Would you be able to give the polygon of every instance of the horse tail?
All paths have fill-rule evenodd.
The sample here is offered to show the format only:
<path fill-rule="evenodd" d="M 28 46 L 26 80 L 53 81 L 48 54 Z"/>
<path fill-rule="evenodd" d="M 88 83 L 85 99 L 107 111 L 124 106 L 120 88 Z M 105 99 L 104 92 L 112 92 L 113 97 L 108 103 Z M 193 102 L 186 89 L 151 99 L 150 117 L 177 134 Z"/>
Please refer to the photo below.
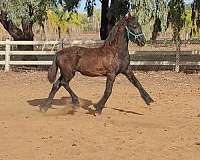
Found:
<path fill-rule="evenodd" d="M 56 80 L 56 76 L 58 68 L 57 63 L 57 54 L 56 54 L 52 64 L 49 68 L 48 73 L 48 79 L 50 83 L 52 83 Z"/>

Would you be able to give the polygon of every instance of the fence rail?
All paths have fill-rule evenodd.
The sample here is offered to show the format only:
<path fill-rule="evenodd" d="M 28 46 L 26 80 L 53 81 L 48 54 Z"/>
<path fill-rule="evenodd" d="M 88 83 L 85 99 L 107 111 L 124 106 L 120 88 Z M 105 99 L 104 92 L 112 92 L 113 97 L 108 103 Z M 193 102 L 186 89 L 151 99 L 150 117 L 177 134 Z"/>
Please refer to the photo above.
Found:
<path fill-rule="evenodd" d="M 62 41 L 12 41 L 8 40 L 4 41 L 0 41 L 0 45 L 6 46 L 4 51 L 0 51 L 0 57 L 4 56 L 4 60 L 0 60 L 0 65 L 4 65 L 5 67 L 5 72 L 9 71 L 10 67 L 10 65 L 51 65 L 53 61 L 46 61 L 42 60 L 38 61 L 17 61 L 11 60 L 11 56 L 23 56 L 27 55 L 36 56 L 43 56 L 54 55 L 55 53 L 56 52 L 52 50 L 50 51 L 39 50 L 41 51 L 15 51 L 11 50 L 11 46 L 18 45 L 53 45 L 54 47 L 57 45 L 61 48 L 62 48 L 64 44 L 68 46 L 79 45 L 83 46 L 86 45 L 99 45 L 103 44 L 103 41 L 95 41 L 89 40 L 85 41 L 77 40 L 61 42 Z M 132 51 L 129 52 L 130 55 L 134 55 L 130 63 L 131 65 L 136 66 L 173 66 L 176 68 L 180 66 L 188 66 L 186 65 L 195 66 L 200 66 L 200 59 L 196 61 L 188 61 L 178 62 L 177 64 L 176 60 L 169 60 L 162 59 L 164 60 L 156 60 L 156 58 L 149 60 L 142 59 L 141 57 L 147 55 L 145 54 L 141 54 L 139 60 L 136 59 L 138 52 Z M 170 56 L 171 54 L 169 50 L 168 54 L 166 53 L 164 54 Z M 151 56 L 151 58 L 157 56 L 155 55 Z M 192 52 L 191 50 L 191 54 L 192 56 Z"/>

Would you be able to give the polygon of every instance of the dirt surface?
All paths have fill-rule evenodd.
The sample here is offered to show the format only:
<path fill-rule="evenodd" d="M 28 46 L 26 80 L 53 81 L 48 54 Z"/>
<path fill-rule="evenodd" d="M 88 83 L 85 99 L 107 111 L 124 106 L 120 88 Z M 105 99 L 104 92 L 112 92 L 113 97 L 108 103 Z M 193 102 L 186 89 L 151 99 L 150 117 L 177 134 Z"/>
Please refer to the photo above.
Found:
<path fill-rule="evenodd" d="M 80 107 L 72 115 L 72 106 L 70 102 L 69 94 L 62 88 L 57 95 L 53 103 L 53 108 L 46 113 L 39 113 L 38 105 L 42 104 L 47 96 L 51 87 L 46 78 L 46 72 L 37 72 L 19 73 L 13 72 L 5 73 L 0 71 L 0 160 L 199 160 L 200 156 L 200 74 L 189 74 L 166 72 L 136 72 L 136 75 L 146 89 L 156 101 L 150 108 L 146 107 L 137 90 L 123 76 L 119 76 L 116 80 L 112 94 L 101 116 L 94 116 L 88 113 L 88 108 L 99 99 L 103 92 L 105 87 L 105 78 L 90 78 L 77 74 L 71 83 L 72 88 L 79 95 L 81 103 Z"/>

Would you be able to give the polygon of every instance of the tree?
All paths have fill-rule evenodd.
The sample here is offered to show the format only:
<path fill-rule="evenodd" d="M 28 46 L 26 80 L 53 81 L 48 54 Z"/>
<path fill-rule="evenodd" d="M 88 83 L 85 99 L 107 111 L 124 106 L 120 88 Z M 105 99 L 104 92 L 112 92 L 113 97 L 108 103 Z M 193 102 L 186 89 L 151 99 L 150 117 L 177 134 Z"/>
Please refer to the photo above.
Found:
<path fill-rule="evenodd" d="M 169 5 L 168 3 L 169 8 L 168 19 L 168 24 L 171 23 L 173 31 L 173 39 L 176 43 L 176 51 L 177 49 L 176 56 L 176 66 L 175 70 L 178 72 L 179 72 L 180 50 L 181 41 L 180 36 L 180 32 L 183 27 L 184 27 L 185 21 L 185 5 L 183 1 L 184 0 L 170 0 Z"/>
<path fill-rule="evenodd" d="M 34 23 L 39 23 L 42 27 L 42 22 L 45 20 L 46 16 L 46 12 L 52 2 L 49 0 L 14 0 L 16 1 L 10 0 L 3 0 L 5 1 L 0 1 L 0 22 L 7 31 L 13 38 L 13 39 L 17 41 L 21 40 L 28 41 L 32 41 L 34 37 L 33 28 Z M 24 46 L 19 44 L 18 49 L 21 50 L 33 50 L 33 46 L 32 45 L 28 45 Z M 30 56 L 23 59 L 31 60 L 35 60 L 38 59 L 34 56 Z"/>
<path fill-rule="evenodd" d="M 67 21 L 71 18 L 74 20 L 74 12 L 77 12 L 77 9 L 79 5 L 80 0 L 14 0 L 16 1 L 10 0 L 6 0 L 2 1 L 2 0 L 0 2 L 0 22 L 8 32 L 13 38 L 15 40 L 33 40 L 34 36 L 33 29 L 32 31 L 33 24 L 38 24 L 42 26 L 43 28 L 43 23 L 47 18 L 47 13 L 49 9 L 52 9 L 57 15 L 61 22 L 63 22 L 63 19 Z M 95 4 L 95 0 L 86 0 L 86 7 L 89 17 L 93 14 Z M 65 12 L 67 12 L 67 19 Z"/>
<path fill-rule="evenodd" d="M 69 12 L 74 11 L 78 6 L 78 4 L 79 0 L 63 0 L 65 1 L 58 0 L 60 1 L 54 0 L 14 0 L 16 1 L 10 0 L 3 0 L 5 1 L 0 1 L 0 22 L 8 32 L 13 38 L 15 40 L 33 40 L 34 36 L 33 30 L 33 24 L 37 23 L 38 24 L 42 26 L 43 26 L 43 22 L 47 19 L 47 11 L 50 9 L 54 9 L 59 7 L 59 4 L 63 4 L 64 10 Z M 57 14 L 63 14 L 64 16 L 64 13 L 57 12 L 59 13 Z M 62 15 L 59 17 L 62 18 Z"/>
<path fill-rule="evenodd" d="M 191 4 L 192 10 L 192 14 L 191 18 L 192 22 L 192 26 L 193 26 L 191 30 L 191 35 L 196 34 L 196 32 L 199 32 L 200 24 L 200 0 L 193 0 L 193 3 Z"/>
<path fill-rule="evenodd" d="M 33 40 L 34 34 L 32 30 L 33 24 L 37 23 L 43 26 L 43 22 L 47 17 L 47 12 L 49 8 L 54 8 L 57 15 L 62 23 L 66 20 L 70 19 L 73 12 L 77 12 L 80 0 L 14 0 L 5 0 L 0 2 L 0 21 L 13 38 L 15 40 Z M 115 23 L 120 17 L 125 15 L 129 10 L 130 6 L 132 6 L 132 11 L 139 17 L 139 21 L 142 25 L 145 32 L 152 33 L 151 38 L 154 41 L 157 37 L 159 32 L 164 31 L 166 28 L 167 17 L 168 13 L 167 2 L 166 0 L 98 0 L 102 2 L 101 17 L 101 24 L 100 33 L 101 39 L 106 39 L 109 31 Z M 198 27 L 200 27 L 200 14 L 198 14 L 200 10 L 200 4 L 199 0 L 194 0 L 192 7 L 193 7 L 192 18 L 196 22 L 192 22 Z M 85 8 L 87 11 L 89 17 L 93 14 L 95 5 L 96 5 L 95 0 L 86 0 Z M 175 1 L 170 0 L 169 4 L 176 3 L 176 5 L 182 4 L 180 0 Z M 177 13 L 172 9 L 170 9 L 171 16 Z M 63 17 L 66 11 L 69 15 L 67 19 Z M 62 7 L 62 10 L 58 9 Z M 170 8 L 170 4 L 168 7 Z"/>
<path fill-rule="evenodd" d="M 130 4 L 129 0 L 111 0 L 110 5 L 109 7 L 109 0 L 103 0 L 101 1 L 102 3 L 101 17 L 101 21 L 100 36 L 102 40 L 105 40 L 107 37 L 109 32 L 115 24 L 118 19 L 119 21 L 120 16 L 125 16 L 128 12 L 130 5 Z"/>
<path fill-rule="evenodd" d="M 165 0 L 114 0 L 98 0 L 102 3 L 101 8 L 101 19 L 100 36 L 103 41 L 107 38 L 109 32 L 115 24 L 118 19 L 122 16 L 123 16 L 128 12 L 130 7 L 130 3 L 132 3 L 134 7 L 134 11 L 139 17 L 140 21 L 144 22 L 141 24 L 146 25 L 145 23 L 151 21 L 154 23 L 154 29 L 150 32 L 154 32 L 152 34 L 153 39 L 156 39 L 157 36 L 160 31 L 165 29 L 166 27 L 167 13 L 167 7 Z M 64 9 L 67 5 L 71 5 L 70 10 L 76 11 L 76 7 L 77 7 L 80 0 L 60 0 L 62 5 L 64 6 Z M 87 11 L 89 17 L 93 14 L 95 5 L 96 5 L 95 0 L 86 0 L 86 4 L 85 8 Z M 149 23 L 146 28 L 150 29 L 149 28 Z"/>
<path fill-rule="evenodd" d="M 48 16 L 48 22 L 51 28 L 51 30 L 56 30 L 58 34 L 58 39 L 61 39 L 61 33 L 64 32 L 69 34 L 69 25 L 73 25 L 80 26 L 81 24 L 80 15 L 79 17 L 77 13 L 71 12 L 69 13 L 64 11 L 63 8 L 57 8 L 53 10 L 50 10 L 47 12 Z"/>
<path fill-rule="evenodd" d="M 187 40 L 191 38 L 192 34 L 192 27 L 193 29 L 192 21 L 191 16 L 192 18 L 192 10 L 191 5 L 187 4 L 185 7 L 185 15 L 186 13 L 185 22 L 184 31 L 183 31 L 185 34 L 185 39 Z"/>
<path fill-rule="evenodd" d="M 117 20 L 118 20 L 120 16 L 124 16 L 128 11 L 130 3 L 129 0 L 98 0 L 102 3 L 101 8 L 101 19 L 100 36 L 102 40 L 105 40 L 107 37 L 109 32 L 114 25 Z M 86 4 L 85 9 L 87 10 L 88 16 L 91 16 L 93 14 L 94 10 L 94 6 L 96 5 L 95 0 L 86 0 Z"/>
<path fill-rule="evenodd" d="M 143 28 L 143 32 L 145 33 L 147 39 L 151 39 L 154 41 L 155 41 L 157 37 L 159 32 L 165 31 L 166 27 L 167 15 L 167 4 L 165 0 L 131 0 L 131 2 L 133 6 L 133 10 L 134 14 L 138 16 L 139 21 Z"/>
<path fill-rule="evenodd" d="M 49 0 L 43 1 L 45 0 L 36 0 L 32 1 L 28 0 L 16 0 L 14 1 L 10 0 L 6 0 L 4 1 L 0 1 L 0 21 L 4 27 L 13 38 L 15 40 L 33 40 L 34 36 L 32 28 L 34 23 L 38 23 L 38 24 L 42 25 L 42 23 L 45 19 L 47 14 L 46 13 L 47 9 L 50 5 L 51 1 Z"/>
<path fill-rule="evenodd" d="M 109 4 L 109 0 L 103 0 L 101 1 L 102 5 L 101 16 L 101 20 L 100 35 L 101 39 L 104 40 L 107 38 L 108 34 L 108 16 L 107 18 Z"/>
<path fill-rule="evenodd" d="M 184 27 L 186 14 L 185 13 L 185 5 L 183 1 L 184 0 L 170 0 L 169 5 L 168 3 L 169 8 L 168 17 L 168 24 L 170 23 L 172 24 L 173 34 L 173 39 L 176 41 L 180 41 L 180 32 L 183 27 Z"/>

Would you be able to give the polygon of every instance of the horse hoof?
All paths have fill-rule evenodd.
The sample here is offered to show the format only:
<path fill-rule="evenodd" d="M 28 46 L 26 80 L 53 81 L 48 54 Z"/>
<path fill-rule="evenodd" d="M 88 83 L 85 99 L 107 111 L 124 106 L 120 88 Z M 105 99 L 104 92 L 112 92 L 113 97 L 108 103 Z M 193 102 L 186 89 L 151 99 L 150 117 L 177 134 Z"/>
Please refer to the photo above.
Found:
<path fill-rule="evenodd" d="M 49 107 L 45 106 L 44 108 L 44 106 L 40 106 L 40 108 L 39 106 L 40 112 L 45 113 L 47 112 Z"/>
<path fill-rule="evenodd" d="M 101 115 L 102 111 L 102 108 L 96 105 L 93 105 L 95 109 L 95 116 Z"/>
<path fill-rule="evenodd" d="M 94 116 L 100 116 L 102 112 L 103 111 L 98 111 L 96 110 L 94 114 Z"/>
<path fill-rule="evenodd" d="M 155 101 L 150 97 L 148 97 L 146 101 L 146 104 L 149 105 Z"/>
<path fill-rule="evenodd" d="M 150 103 L 153 103 L 154 101 L 150 96 Z"/>

